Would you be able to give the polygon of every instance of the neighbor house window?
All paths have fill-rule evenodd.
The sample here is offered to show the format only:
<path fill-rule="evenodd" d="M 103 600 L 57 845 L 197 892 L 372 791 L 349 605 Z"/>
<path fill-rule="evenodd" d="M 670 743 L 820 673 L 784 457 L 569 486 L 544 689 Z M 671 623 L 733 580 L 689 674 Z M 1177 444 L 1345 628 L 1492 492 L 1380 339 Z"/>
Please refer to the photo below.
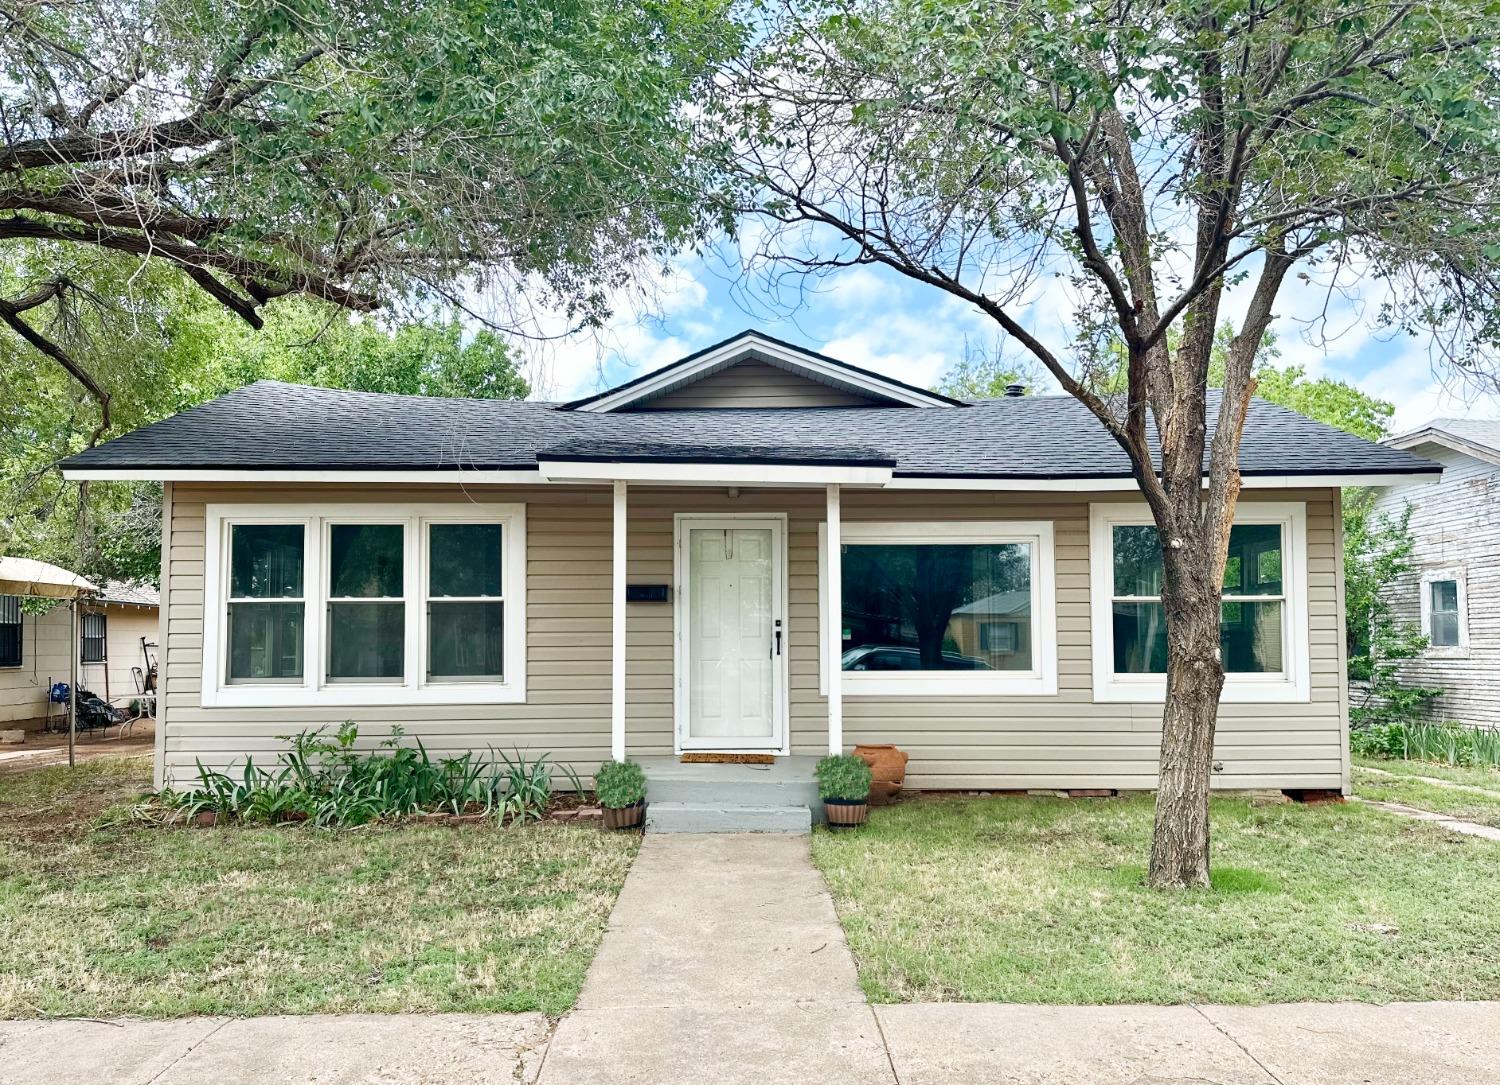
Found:
<path fill-rule="evenodd" d="M 22 636 L 23 623 L 20 597 L 14 596 L 0 596 L 0 667 L 20 667 L 23 661 Z"/>
<path fill-rule="evenodd" d="M 84 664 L 95 664 L 107 662 L 107 619 L 105 614 L 96 612 L 87 612 L 80 615 L 80 662 Z"/>
<path fill-rule="evenodd" d="M 206 563 L 205 674 L 223 677 L 203 685 L 204 705 L 317 705 L 516 702 L 524 699 L 524 506 L 473 504 L 279 506 L 209 506 L 209 537 L 223 540 Z"/>
<path fill-rule="evenodd" d="M 1466 587 L 1463 570 L 1455 568 L 1425 571 L 1421 578 L 1421 595 L 1422 628 L 1428 639 L 1429 649 L 1456 651 L 1466 650 L 1467 643 Z"/>
<path fill-rule="evenodd" d="M 841 665 L 846 693 L 1037 693 L 1055 691 L 1055 616 L 1052 611 L 1052 532 L 1050 523 L 966 523 L 882 524 L 856 522 L 843 525 L 841 555 Z"/>
<path fill-rule="evenodd" d="M 244 523 L 231 525 L 228 532 L 227 655 L 227 678 L 229 682 L 268 683 L 298 683 L 304 674 L 305 584 L 305 525 L 299 524 Z"/>
<path fill-rule="evenodd" d="M 1247 505 L 1231 528 L 1222 588 L 1220 650 L 1226 677 L 1225 700 L 1304 700 L 1306 683 L 1305 572 L 1298 556 L 1305 551 L 1305 511 L 1303 505 Z M 1095 680 L 1096 700 L 1158 699 L 1164 695 L 1167 661 L 1167 622 L 1162 602 L 1163 568 L 1158 530 L 1142 508 L 1124 505 L 1097 505 L 1093 507 L 1092 543 Z M 1294 579 L 1300 594 L 1292 598 Z"/>

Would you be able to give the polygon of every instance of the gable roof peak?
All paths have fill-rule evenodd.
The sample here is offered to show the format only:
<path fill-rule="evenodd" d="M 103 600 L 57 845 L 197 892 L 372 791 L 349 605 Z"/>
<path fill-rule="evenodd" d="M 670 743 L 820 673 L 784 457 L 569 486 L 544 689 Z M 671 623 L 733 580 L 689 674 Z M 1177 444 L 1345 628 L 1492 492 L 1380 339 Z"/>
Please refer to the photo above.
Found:
<path fill-rule="evenodd" d="M 734 335 L 606 391 L 559 405 L 559 409 L 602 414 L 632 408 L 745 361 L 759 361 L 816 382 L 886 405 L 924 408 L 969 406 L 967 402 L 915 386 L 820 353 L 749 327 Z"/>

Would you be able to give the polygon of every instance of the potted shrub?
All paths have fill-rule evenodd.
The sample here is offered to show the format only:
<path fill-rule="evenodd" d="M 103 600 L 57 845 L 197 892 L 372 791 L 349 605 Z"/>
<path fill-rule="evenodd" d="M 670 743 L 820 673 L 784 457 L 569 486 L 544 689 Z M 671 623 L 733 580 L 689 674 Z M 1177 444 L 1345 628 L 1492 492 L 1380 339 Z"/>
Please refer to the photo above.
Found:
<path fill-rule="evenodd" d="M 646 788 L 646 779 L 640 766 L 633 761 L 605 761 L 595 773 L 595 789 L 602 811 L 604 827 L 608 829 L 628 829 L 640 827 L 644 819 Z"/>
<path fill-rule="evenodd" d="M 864 824 L 868 814 L 868 802 L 872 781 L 872 773 L 868 764 L 861 758 L 852 754 L 839 754 L 823 757 L 814 770 L 830 827 L 850 827 Z"/>

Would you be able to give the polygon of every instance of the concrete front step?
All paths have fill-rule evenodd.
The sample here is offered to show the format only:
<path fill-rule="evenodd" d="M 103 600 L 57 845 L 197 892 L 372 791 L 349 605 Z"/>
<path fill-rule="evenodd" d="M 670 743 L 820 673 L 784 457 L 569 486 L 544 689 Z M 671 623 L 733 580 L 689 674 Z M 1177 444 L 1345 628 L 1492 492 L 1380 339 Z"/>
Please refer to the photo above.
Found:
<path fill-rule="evenodd" d="M 763 805 L 663 801 L 650 800 L 647 807 L 645 827 L 647 832 L 668 833 L 734 833 L 738 832 L 800 834 L 811 833 L 812 811 L 807 805 Z"/>
<path fill-rule="evenodd" d="M 791 805 L 821 806 L 813 770 L 817 759 L 809 756 L 779 757 L 773 765 L 727 764 L 685 764 L 675 757 L 642 757 L 640 763 L 646 777 L 648 801 L 772 806 Z"/>

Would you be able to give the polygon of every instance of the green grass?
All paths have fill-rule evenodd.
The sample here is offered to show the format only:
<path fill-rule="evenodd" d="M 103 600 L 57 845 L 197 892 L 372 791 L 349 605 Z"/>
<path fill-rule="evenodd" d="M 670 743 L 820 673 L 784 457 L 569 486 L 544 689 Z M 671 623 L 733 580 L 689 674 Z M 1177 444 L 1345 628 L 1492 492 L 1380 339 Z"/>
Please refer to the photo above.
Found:
<path fill-rule="evenodd" d="M 607 834 L 592 826 L 545 823 L 513 828 L 393 825 L 338 831 L 293 827 L 160 828 L 130 822 L 126 802 L 149 785 L 149 763 L 135 758 L 0 778 L 0 1017 L 355 1012 L 521 1011 L 564 1012 L 576 997 L 638 843 L 633 834 Z"/>
<path fill-rule="evenodd" d="M 1433 762 L 1361 757 L 1355 756 L 1352 764 L 1358 768 L 1372 768 L 1399 775 L 1425 777 L 1500 791 L 1500 770 L 1486 767 L 1455 766 Z"/>
<path fill-rule="evenodd" d="M 842 835 L 824 830 L 814 837 L 813 854 L 830 885 L 868 997 L 883 1002 L 934 1000 L 1045 1003 L 1261 1003 L 1314 1000 L 1494 999 L 1500 990 L 1500 844 L 1469 838 L 1362 806 L 1253 805 L 1249 800 L 1217 798 L 1213 810 L 1214 890 L 1179 893 L 1152 892 L 1143 885 L 1152 814 L 1150 797 L 1102 801 L 957 797 L 909 802 L 874 812 L 867 828 Z"/>
<path fill-rule="evenodd" d="M 1357 765 L 1353 770 L 1354 791 L 1360 798 L 1397 803 L 1494 827 L 1500 827 L 1500 774 L 1488 772 L 1490 790 L 1480 790 L 1484 785 L 1461 781 L 1461 787 L 1430 783 L 1416 777 L 1441 778 L 1424 771 L 1426 765 L 1415 766 L 1408 762 L 1392 762 L 1404 767 L 1397 775 L 1385 775 Z M 1378 767 L 1392 772 L 1383 764 Z M 1477 770 L 1461 770 L 1476 774 Z"/>

